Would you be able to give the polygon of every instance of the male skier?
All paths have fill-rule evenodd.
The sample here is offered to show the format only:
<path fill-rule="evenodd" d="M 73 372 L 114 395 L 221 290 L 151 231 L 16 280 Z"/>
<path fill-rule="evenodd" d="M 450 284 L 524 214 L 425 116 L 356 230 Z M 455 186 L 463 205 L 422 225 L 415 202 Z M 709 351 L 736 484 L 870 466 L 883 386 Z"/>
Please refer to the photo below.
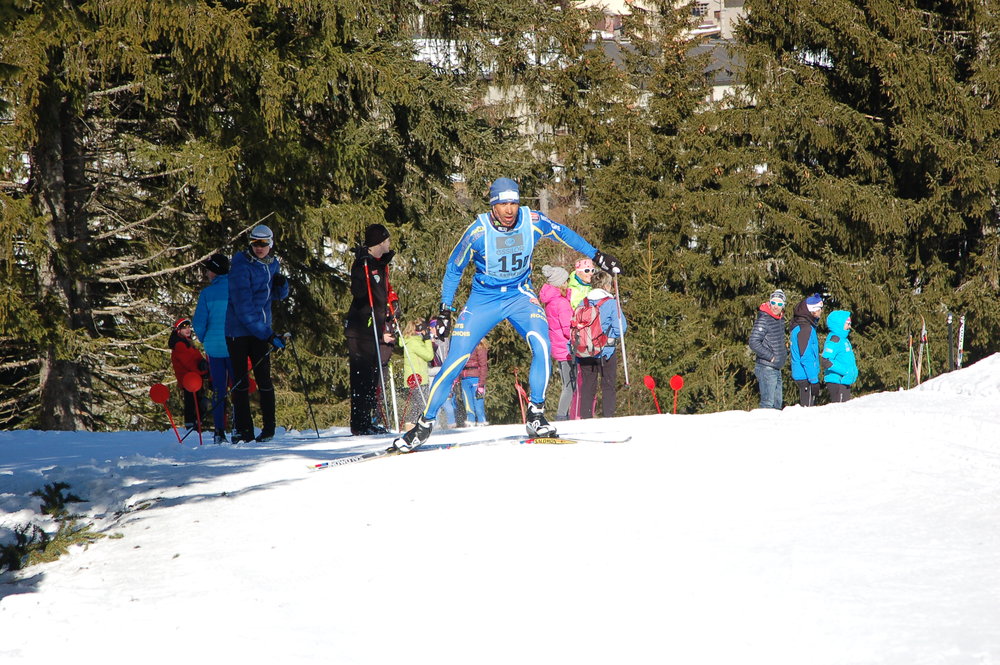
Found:
<path fill-rule="evenodd" d="M 530 436 L 542 437 L 555 436 L 557 430 L 544 418 L 544 400 L 551 367 L 546 316 L 531 286 L 531 258 L 537 241 L 549 237 L 591 258 L 606 272 L 621 273 L 621 266 L 615 258 L 599 251 L 573 231 L 553 221 L 541 213 L 519 205 L 519 186 L 510 178 L 497 178 L 489 189 L 490 212 L 480 214 L 466 229 L 450 255 L 443 280 L 441 308 L 437 318 L 437 333 L 440 339 L 452 334 L 448 355 L 431 387 L 426 409 L 413 428 L 394 441 L 395 448 L 406 453 L 424 443 L 430 434 L 439 409 L 447 398 L 451 387 L 481 339 L 503 320 L 507 319 L 528 343 L 532 353 L 527 430 Z M 471 260 L 475 267 L 470 295 L 456 322 L 453 304 L 455 294 L 464 270 Z"/>

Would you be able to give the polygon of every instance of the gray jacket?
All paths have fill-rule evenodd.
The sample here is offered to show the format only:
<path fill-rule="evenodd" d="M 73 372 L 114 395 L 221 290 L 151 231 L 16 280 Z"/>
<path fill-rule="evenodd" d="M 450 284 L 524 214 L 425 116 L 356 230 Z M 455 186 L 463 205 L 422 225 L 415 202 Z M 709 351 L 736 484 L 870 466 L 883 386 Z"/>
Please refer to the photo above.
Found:
<path fill-rule="evenodd" d="M 785 340 L 785 322 L 783 318 L 776 319 L 771 314 L 767 303 L 763 303 L 759 310 L 748 341 L 749 347 L 756 355 L 756 363 L 766 366 L 779 369 L 783 367 L 788 357 L 788 352 Z"/>

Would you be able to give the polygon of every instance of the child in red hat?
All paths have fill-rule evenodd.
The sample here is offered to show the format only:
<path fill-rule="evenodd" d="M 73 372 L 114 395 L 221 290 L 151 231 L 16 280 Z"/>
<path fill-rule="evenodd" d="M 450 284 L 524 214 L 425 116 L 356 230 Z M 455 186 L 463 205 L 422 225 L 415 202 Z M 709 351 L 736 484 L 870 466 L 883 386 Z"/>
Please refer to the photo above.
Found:
<path fill-rule="evenodd" d="M 207 361 L 200 351 L 195 347 L 192 337 L 192 321 L 186 317 L 181 317 L 175 323 L 168 342 L 171 352 L 171 359 L 175 374 L 183 397 L 185 426 L 189 429 L 201 424 L 197 415 L 203 416 L 208 404 L 204 397 L 204 388 L 200 389 L 196 394 L 184 389 L 184 377 L 192 371 L 202 376 L 203 382 L 208 376 L 208 365 Z M 195 399 L 198 399 L 199 412 L 195 407 Z"/>

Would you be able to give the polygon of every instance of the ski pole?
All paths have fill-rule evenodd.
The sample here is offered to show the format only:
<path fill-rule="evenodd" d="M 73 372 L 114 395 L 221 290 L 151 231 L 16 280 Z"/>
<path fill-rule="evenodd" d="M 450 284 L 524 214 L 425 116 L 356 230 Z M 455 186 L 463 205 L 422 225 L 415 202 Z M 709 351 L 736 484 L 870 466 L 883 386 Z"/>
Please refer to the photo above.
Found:
<path fill-rule="evenodd" d="M 913 354 L 913 337 L 911 332 L 909 335 L 909 351 L 908 374 L 907 389 L 909 390 L 911 386 L 911 376 L 913 368 L 913 363 L 914 359 Z"/>
<path fill-rule="evenodd" d="M 371 318 L 374 342 L 375 342 L 375 352 L 384 405 L 384 419 L 388 425 L 389 406 L 385 386 L 385 381 L 382 363 L 380 347 L 382 340 L 379 339 L 376 316 L 374 306 L 371 285 L 371 277 L 367 257 L 366 258 L 365 265 L 366 283 L 371 311 Z"/>
<path fill-rule="evenodd" d="M 962 369 L 964 350 L 965 322 L 966 317 L 964 314 L 960 317 L 958 338 L 957 357 L 957 368 Z"/>
<path fill-rule="evenodd" d="M 390 363 L 388 367 L 389 373 L 390 390 L 392 398 L 393 416 L 393 422 L 397 425 L 396 430 L 401 431 L 397 401 L 396 389 L 394 379 L 394 373 Z"/>
<path fill-rule="evenodd" d="M 300 377 L 300 381 L 302 385 L 304 395 L 311 418 L 316 432 L 317 438 L 320 438 L 320 435 L 305 380 L 300 361 L 294 346 L 292 344 L 292 338 L 291 333 L 286 332 L 283 336 L 288 346 L 292 352 L 293 357 L 296 363 Z"/>
<path fill-rule="evenodd" d="M 629 379 L 625 339 L 623 324 L 623 317 L 618 282 L 618 275 L 617 271 L 614 275 L 615 296 L 618 308 L 619 332 L 620 336 L 624 375 L 625 387 L 629 387 L 630 383 Z"/>
<path fill-rule="evenodd" d="M 954 339 L 952 326 L 953 320 L 953 316 L 950 312 L 947 314 L 948 344 L 948 370 L 952 372 L 955 368 L 954 361 L 952 340 Z"/>

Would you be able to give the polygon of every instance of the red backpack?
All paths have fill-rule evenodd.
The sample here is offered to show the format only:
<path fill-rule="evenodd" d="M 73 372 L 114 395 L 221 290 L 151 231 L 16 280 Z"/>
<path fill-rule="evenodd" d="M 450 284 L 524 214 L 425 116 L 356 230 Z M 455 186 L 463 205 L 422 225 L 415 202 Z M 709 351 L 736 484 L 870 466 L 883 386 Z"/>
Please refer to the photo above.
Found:
<path fill-rule="evenodd" d="M 574 312 L 571 322 L 571 336 L 572 350 L 575 356 L 585 358 L 599 356 L 602 350 L 608 343 L 607 333 L 601 328 L 600 313 L 600 305 L 612 298 L 606 297 L 594 303 L 585 297 Z"/>

